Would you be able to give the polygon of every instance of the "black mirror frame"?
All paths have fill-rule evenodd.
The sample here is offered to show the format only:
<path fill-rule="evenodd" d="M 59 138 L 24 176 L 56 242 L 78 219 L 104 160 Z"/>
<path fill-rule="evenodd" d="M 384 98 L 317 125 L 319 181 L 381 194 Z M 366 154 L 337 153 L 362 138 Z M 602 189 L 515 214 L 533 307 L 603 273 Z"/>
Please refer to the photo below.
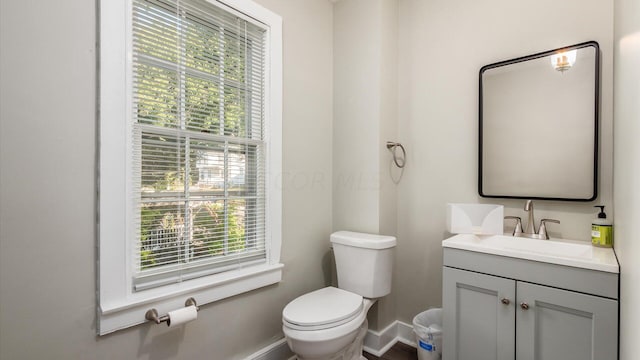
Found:
<path fill-rule="evenodd" d="M 599 141 L 600 103 L 600 88 L 601 64 L 599 44 L 595 41 L 588 41 L 581 43 L 546 51 L 534 54 L 494 63 L 483 66 L 479 72 L 479 127 L 478 131 L 479 135 L 478 154 L 478 193 L 481 197 L 488 198 L 524 199 L 584 202 L 594 201 L 598 197 Z M 595 62 L 595 82 L 594 105 L 594 153 L 593 157 L 594 161 L 594 174 L 593 193 L 592 197 L 584 199 L 528 196 L 496 195 L 491 195 L 483 193 L 483 155 L 482 151 L 483 147 L 483 107 L 482 76 L 485 71 L 490 69 L 548 56 L 558 52 L 576 49 L 585 48 L 586 47 L 594 47 L 596 51 Z"/>

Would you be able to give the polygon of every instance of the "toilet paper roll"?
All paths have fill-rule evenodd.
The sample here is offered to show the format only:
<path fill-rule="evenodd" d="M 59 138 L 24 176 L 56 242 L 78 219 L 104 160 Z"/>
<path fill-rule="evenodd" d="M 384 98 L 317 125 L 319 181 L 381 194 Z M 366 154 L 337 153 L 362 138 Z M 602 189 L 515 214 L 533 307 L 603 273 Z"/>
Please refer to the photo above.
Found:
<path fill-rule="evenodd" d="M 177 310 L 167 312 L 168 318 L 167 323 L 168 327 L 174 327 L 182 325 L 186 323 L 197 319 L 197 310 L 195 306 L 190 306 Z"/>

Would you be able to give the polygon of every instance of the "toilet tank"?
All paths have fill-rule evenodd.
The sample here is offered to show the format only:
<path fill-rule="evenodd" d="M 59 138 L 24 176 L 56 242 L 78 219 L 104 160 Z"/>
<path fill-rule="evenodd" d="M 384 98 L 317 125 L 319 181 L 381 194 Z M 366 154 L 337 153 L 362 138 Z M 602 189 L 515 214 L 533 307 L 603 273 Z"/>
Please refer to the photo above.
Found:
<path fill-rule="evenodd" d="M 394 255 L 394 250 L 396 243 L 396 237 L 345 231 L 339 231 L 332 234 L 330 238 L 333 248 L 336 264 L 336 269 L 339 288 L 355 293 L 370 299 L 382 297 L 390 293 L 392 280 L 392 274 Z"/>

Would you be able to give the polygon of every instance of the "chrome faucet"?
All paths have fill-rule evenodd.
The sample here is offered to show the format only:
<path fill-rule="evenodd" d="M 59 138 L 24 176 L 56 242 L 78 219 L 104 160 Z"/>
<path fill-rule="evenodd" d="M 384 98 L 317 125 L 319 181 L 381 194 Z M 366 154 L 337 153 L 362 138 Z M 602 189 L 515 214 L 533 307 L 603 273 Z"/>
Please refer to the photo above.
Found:
<path fill-rule="evenodd" d="M 535 228 L 534 212 L 533 201 L 531 200 L 527 200 L 525 204 L 524 209 L 528 214 L 528 222 L 526 227 L 524 233 L 528 235 L 534 235 L 538 233 Z"/>
<path fill-rule="evenodd" d="M 532 200 L 527 200 L 523 209 L 528 212 L 528 222 L 526 227 L 524 231 L 522 229 L 522 222 L 520 217 L 514 216 L 505 216 L 504 219 L 512 219 L 516 220 L 516 225 L 513 232 L 513 237 L 523 237 L 537 239 L 549 239 L 546 228 L 546 223 L 555 223 L 560 224 L 560 221 L 553 219 L 544 219 L 540 220 L 540 225 L 538 230 L 535 229 L 534 210 L 533 204 Z"/>

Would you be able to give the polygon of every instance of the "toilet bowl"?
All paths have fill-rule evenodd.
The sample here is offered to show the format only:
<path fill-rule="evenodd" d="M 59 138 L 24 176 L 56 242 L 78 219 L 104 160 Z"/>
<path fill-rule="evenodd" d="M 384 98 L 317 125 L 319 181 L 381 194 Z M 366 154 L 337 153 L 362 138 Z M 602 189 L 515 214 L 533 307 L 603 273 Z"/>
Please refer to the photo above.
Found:
<path fill-rule="evenodd" d="M 368 311 L 378 298 L 387 295 L 390 291 L 393 254 L 392 249 L 396 243 L 395 237 L 341 231 L 331 235 L 336 261 L 339 288 L 327 287 L 305 294 L 291 301 L 283 310 L 283 330 L 289 346 L 300 360 L 355 360 L 364 359 L 362 355 L 363 343 L 368 327 L 366 316 Z"/>
<path fill-rule="evenodd" d="M 283 330 L 289 346 L 294 353 L 298 354 L 298 359 L 360 359 L 360 356 L 354 357 L 355 352 L 359 354 L 367 327 L 366 314 L 374 301 L 335 287 L 327 287 L 301 296 L 289 303 L 283 311 Z"/>

